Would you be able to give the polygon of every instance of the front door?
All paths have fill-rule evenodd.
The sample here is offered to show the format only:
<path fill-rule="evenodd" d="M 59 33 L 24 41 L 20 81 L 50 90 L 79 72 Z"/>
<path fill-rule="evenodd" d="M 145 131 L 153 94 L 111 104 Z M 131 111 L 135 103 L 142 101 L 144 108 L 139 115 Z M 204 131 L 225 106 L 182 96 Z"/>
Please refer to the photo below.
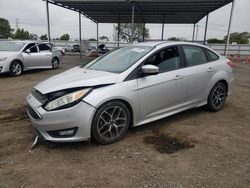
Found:
<path fill-rule="evenodd" d="M 159 119 L 161 115 L 163 118 L 167 114 L 182 108 L 185 101 L 186 93 L 186 88 L 183 81 L 183 69 L 181 69 L 181 60 L 179 54 L 178 47 L 174 46 L 175 47 L 169 47 L 160 51 L 155 54 L 144 63 L 144 65 L 151 64 L 159 67 L 159 72 L 157 75 L 143 76 L 138 79 L 138 88 L 140 108 L 140 119 L 144 120 L 151 119 L 149 120 Z"/>
<path fill-rule="evenodd" d="M 31 43 L 29 44 L 25 47 L 25 48 L 23 52 L 24 66 L 27 69 L 33 69 L 33 68 L 41 66 L 41 62 L 40 62 L 38 57 L 39 57 L 37 45 L 35 43 Z M 28 50 L 29 50 L 29 52 L 25 51 Z"/>

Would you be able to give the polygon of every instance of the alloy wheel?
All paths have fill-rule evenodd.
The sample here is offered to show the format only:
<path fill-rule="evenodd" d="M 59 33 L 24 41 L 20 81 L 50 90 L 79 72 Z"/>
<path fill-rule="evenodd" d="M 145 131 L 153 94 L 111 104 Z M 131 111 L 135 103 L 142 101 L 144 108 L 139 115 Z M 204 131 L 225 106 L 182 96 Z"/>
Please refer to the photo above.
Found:
<path fill-rule="evenodd" d="M 213 94 L 212 95 L 212 104 L 215 109 L 220 109 L 223 104 L 225 100 L 226 95 L 226 91 L 225 87 L 221 86 L 223 85 L 218 85 L 214 90 Z"/>
<path fill-rule="evenodd" d="M 22 71 L 22 66 L 18 63 L 13 63 L 11 69 L 12 74 L 16 76 L 20 75 Z"/>
<path fill-rule="evenodd" d="M 113 139 L 117 138 L 123 133 L 126 126 L 128 120 L 127 119 L 125 111 L 120 107 L 118 106 L 111 106 L 103 111 L 99 117 L 97 124 L 97 130 L 100 136 L 104 139 Z"/>
<path fill-rule="evenodd" d="M 57 69 L 59 66 L 59 62 L 55 57 L 52 61 L 52 65 L 53 69 Z"/>

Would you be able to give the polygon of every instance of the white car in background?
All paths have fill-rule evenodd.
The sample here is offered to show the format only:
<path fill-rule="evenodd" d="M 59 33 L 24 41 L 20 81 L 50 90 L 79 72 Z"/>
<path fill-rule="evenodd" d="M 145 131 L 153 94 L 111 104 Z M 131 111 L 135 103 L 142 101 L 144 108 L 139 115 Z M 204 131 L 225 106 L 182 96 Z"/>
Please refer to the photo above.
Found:
<path fill-rule="evenodd" d="M 62 59 L 62 55 L 60 51 L 52 47 L 50 43 L 40 43 L 36 41 L 0 41 L 0 73 L 5 73 L 7 72 L 14 76 L 17 76 L 21 75 L 23 71 L 34 69 L 46 69 L 50 68 L 57 69 Z"/>

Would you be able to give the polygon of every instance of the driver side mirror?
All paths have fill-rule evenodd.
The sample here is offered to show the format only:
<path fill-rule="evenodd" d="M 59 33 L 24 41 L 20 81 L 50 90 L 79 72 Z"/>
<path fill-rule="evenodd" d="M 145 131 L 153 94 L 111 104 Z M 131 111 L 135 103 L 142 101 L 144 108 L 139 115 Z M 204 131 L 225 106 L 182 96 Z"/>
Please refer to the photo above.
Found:
<path fill-rule="evenodd" d="M 142 69 L 142 73 L 145 75 L 155 75 L 159 73 L 159 68 L 157 66 L 153 65 L 149 65 L 151 64 L 142 66 L 141 71 Z"/>
<path fill-rule="evenodd" d="M 28 49 L 24 51 L 25 53 L 29 54 L 30 53 L 30 49 Z"/>

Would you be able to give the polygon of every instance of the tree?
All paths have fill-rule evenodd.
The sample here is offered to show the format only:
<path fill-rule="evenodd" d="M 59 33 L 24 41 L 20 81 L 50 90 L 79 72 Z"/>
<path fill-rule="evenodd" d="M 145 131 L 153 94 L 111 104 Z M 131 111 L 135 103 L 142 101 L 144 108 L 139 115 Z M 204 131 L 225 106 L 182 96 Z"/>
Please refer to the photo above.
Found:
<path fill-rule="evenodd" d="M 180 41 L 182 39 L 175 37 L 171 37 L 166 40 L 173 41 Z"/>
<path fill-rule="evenodd" d="M 131 24 L 129 23 L 123 23 L 125 24 L 120 24 L 120 39 L 121 39 L 127 42 L 131 42 L 131 35 L 132 31 L 131 28 Z M 141 41 L 143 37 L 143 29 L 144 25 L 142 24 L 134 24 L 133 41 Z M 115 37 L 114 35 L 115 40 L 118 40 L 118 25 L 115 25 Z M 145 30 L 145 38 L 149 38 L 149 30 L 148 28 L 144 28 Z"/>
<path fill-rule="evenodd" d="M 16 39 L 22 39 L 20 40 L 30 39 L 30 35 L 28 31 L 26 31 L 22 28 L 23 29 L 18 28 L 13 35 L 13 38 Z"/>
<path fill-rule="evenodd" d="M 247 44 L 249 43 L 250 33 L 246 32 L 238 33 L 240 32 L 234 32 L 236 33 L 231 33 L 230 36 L 230 43 L 236 42 L 238 44 Z M 224 39 L 225 42 L 227 40 L 227 36 L 225 36 Z"/>
<path fill-rule="evenodd" d="M 40 38 L 42 40 L 48 40 L 48 38 L 47 34 L 43 34 L 45 35 L 41 35 Z"/>
<path fill-rule="evenodd" d="M 29 39 L 33 40 L 37 40 L 38 39 L 38 35 L 34 33 L 30 33 L 29 38 Z"/>
<path fill-rule="evenodd" d="M 3 18 L 0 18 L 0 38 L 5 39 L 9 38 L 11 36 L 11 32 L 13 31 L 11 28 L 8 20 Z"/>
<path fill-rule="evenodd" d="M 106 36 L 102 36 L 98 38 L 101 40 L 104 41 L 109 41 L 109 38 Z"/>
<path fill-rule="evenodd" d="M 64 40 L 69 41 L 70 37 L 70 35 L 68 34 L 63 34 L 60 38 L 60 40 Z"/>
<path fill-rule="evenodd" d="M 210 44 L 214 43 L 215 44 L 220 44 L 225 42 L 223 39 L 211 38 L 207 40 L 207 43 Z"/>

